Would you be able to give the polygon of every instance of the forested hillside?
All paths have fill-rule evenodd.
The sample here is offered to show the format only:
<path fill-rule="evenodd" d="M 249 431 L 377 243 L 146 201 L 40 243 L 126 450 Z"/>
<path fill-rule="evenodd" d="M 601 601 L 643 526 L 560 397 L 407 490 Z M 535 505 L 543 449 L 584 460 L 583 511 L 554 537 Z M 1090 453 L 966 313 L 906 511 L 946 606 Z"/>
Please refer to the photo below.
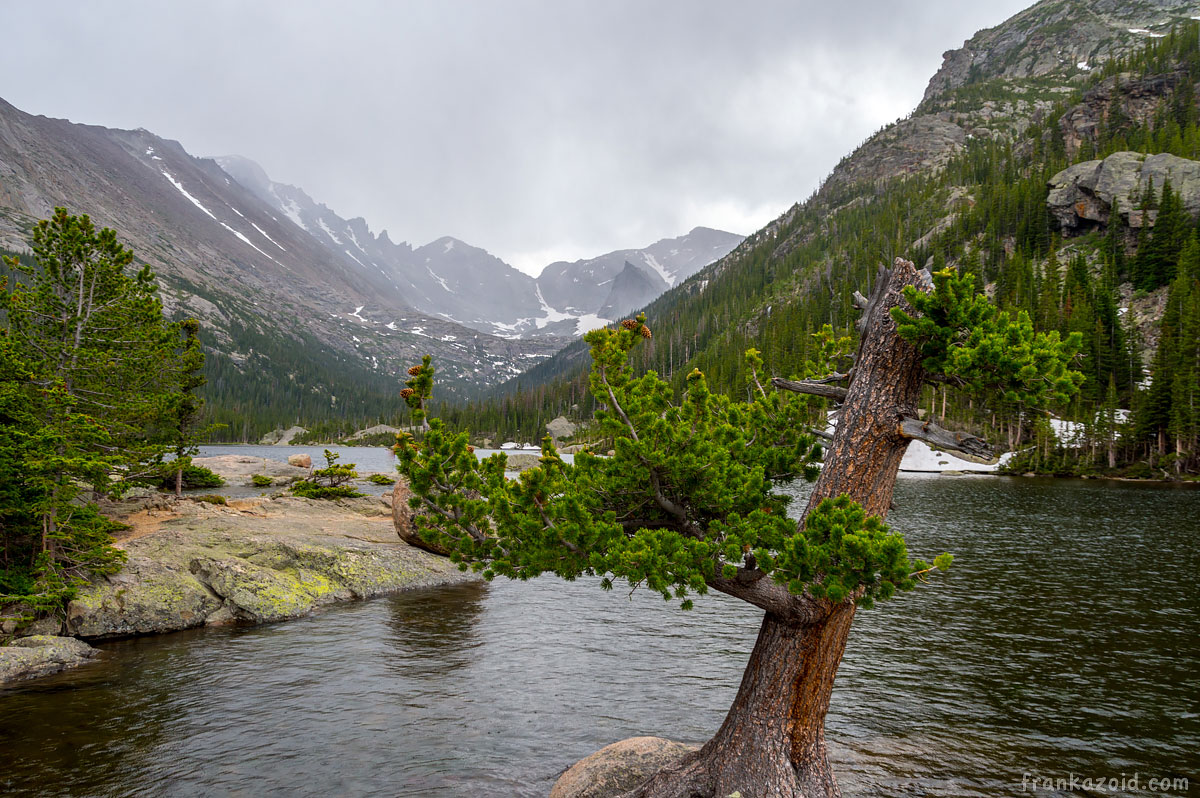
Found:
<path fill-rule="evenodd" d="M 926 396 L 927 412 L 949 417 L 1002 444 L 1026 451 L 1018 467 L 1046 471 L 1083 471 L 1116 468 L 1144 476 L 1197 471 L 1200 424 L 1200 232 L 1200 148 L 1196 88 L 1200 75 L 1200 25 L 1184 21 L 1092 69 L 1083 62 L 1022 80 L 976 68 L 960 85 L 929 93 L 914 116 L 886 128 L 843 162 L 820 190 L 722 259 L 645 309 L 655 338 L 639 352 L 640 364 L 670 378 L 677 390 L 693 367 L 703 370 L 715 391 L 744 392 L 743 351 L 758 347 L 772 373 L 786 376 L 808 358 L 816 333 L 826 324 L 839 334 L 852 334 L 854 289 L 867 294 L 877 266 L 901 255 L 936 270 L 949 266 L 973 273 L 1002 309 L 1027 313 L 1037 329 L 1083 333 L 1078 367 L 1087 376 L 1081 395 L 1057 414 L 1082 424 L 1081 439 L 1065 448 L 1051 436 L 1048 418 L 1011 406 L 980 407 L 957 399 L 952 384 Z M 585 421 L 592 410 L 582 399 L 585 351 L 578 344 L 509 383 L 489 402 L 443 412 L 451 419 L 491 437 L 537 439 L 545 422 L 560 413 Z M 896 167 L 894 154 L 932 148 L 929 120 L 967 131 L 961 142 L 942 147 L 943 156 Z M 883 165 L 884 178 L 859 168 L 867 160 Z"/>

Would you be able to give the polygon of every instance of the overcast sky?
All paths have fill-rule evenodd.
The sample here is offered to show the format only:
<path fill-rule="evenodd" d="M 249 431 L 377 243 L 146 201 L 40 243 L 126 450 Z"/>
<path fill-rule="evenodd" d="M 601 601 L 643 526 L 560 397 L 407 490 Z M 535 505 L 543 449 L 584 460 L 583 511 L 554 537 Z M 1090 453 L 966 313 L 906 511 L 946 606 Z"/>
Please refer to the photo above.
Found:
<path fill-rule="evenodd" d="M 60 2 L 0 0 L 0 96 L 27 112 L 112 127 L 143 128 L 180 142 L 193 155 L 241 154 L 259 162 L 275 181 L 299 186 L 344 217 L 364 216 L 372 228 L 418 246 L 448 234 L 485 249 L 533 275 L 552 260 L 581 258 L 649 243 L 703 225 L 749 234 L 810 194 L 840 159 L 874 131 L 913 109 L 946 49 L 957 48 L 978 29 L 995 26 L 1030 3 L 1025 0 L 873 0 L 866 2 L 735 0 L 430 0 L 361 1 L 176 0 Z"/>

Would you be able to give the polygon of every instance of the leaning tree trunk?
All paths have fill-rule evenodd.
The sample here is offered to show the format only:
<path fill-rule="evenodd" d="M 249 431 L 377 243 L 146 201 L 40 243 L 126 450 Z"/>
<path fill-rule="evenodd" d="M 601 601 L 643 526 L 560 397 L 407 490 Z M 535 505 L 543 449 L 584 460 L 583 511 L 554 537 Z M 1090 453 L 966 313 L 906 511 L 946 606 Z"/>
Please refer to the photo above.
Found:
<path fill-rule="evenodd" d="M 828 798 L 841 795 L 825 751 L 824 722 L 836 673 L 846 645 L 855 610 L 852 599 L 836 605 L 785 595 L 781 600 L 795 602 L 796 612 L 785 606 L 768 609 L 734 703 L 718 733 L 703 748 L 657 774 L 628 794 L 629 798 L 721 798 L 739 791 L 744 798 Z M 823 499 L 845 494 L 862 505 L 869 515 L 887 516 L 900 461 L 911 438 L 929 439 L 949 433 L 916 421 L 916 408 L 925 374 L 916 348 L 899 337 L 889 309 L 903 303 L 903 286 L 930 287 L 928 272 L 920 272 L 909 262 L 897 258 L 893 270 L 881 270 L 870 300 L 858 296 L 864 314 L 860 322 L 861 342 L 847 388 L 832 390 L 842 401 L 838 426 L 805 513 Z M 804 392 L 804 384 L 776 379 L 775 385 Z M 763 592 L 779 587 L 764 577 L 756 588 Z M 717 589 L 747 598 L 728 584 L 714 584 Z M 830 386 L 822 383 L 820 393 L 829 395 Z"/>

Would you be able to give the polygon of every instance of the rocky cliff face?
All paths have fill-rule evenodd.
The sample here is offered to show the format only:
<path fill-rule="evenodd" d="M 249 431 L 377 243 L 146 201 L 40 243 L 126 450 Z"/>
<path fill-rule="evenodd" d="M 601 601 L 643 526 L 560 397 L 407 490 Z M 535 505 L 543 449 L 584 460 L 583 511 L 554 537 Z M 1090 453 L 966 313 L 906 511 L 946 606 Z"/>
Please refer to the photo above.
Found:
<path fill-rule="evenodd" d="M 1166 154 L 1147 155 L 1131 152 L 1117 152 L 1102 160 L 1092 160 L 1075 164 L 1051 178 L 1047 204 L 1054 219 L 1065 235 L 1078 234 L 1110 223 L 1111 210 L 1115 199 L 1123 224 L 1134 229 L 1154 224 L 1155 210 L 1141 212 L 1136 208 L 1150 183 L 1160 190 L 1167 180 L 1179 196 L 1185 209 L 1194 218 L 1200 216 L 1200 162 Z"/>
<path fill-rule="evenodd" d="M 893 177 L 938 168 L 963 147 L 968 138 L 1019 137 L 1034 119 L 1043 115 L 1091 71 L 1197 13 L 1195 3 L 1178 0 L 1149 0 L 1133 3 L 1116 0 L 1043 0 L 994 28 L 980 31 L 958 49 L 945 52 L 943 63 L 928 84 L 922 101 L 911 116 L 885 128 L 842 161 L 827 181 L 832 188 L 868 180 L 881 182 Z M 1128 87 L 1125 100 L 1130 117 L 1134 119 L 1156 91 L 1161 94 L 1163 86 Z M 1096 122 L 1096 111 L 1109 100 L 1103 87 L 1094 92 L 1089 108 L 1067 123 L 1083 131 Z"/>
<path fill-rule="evenodd" d="M 1130 120 L 1143 123 L 1151 119 L 1158 109 L 1163 98 L 1173 92 L 1183 76 L 1175 72 L 1143 79 L 1132 79 L 1127 74 L 1107 79 L 1084 95 L 1082 102 L 1067 112 L 1059 120 L 1068 156 L 1074 158 L 1086 141 L 1096 141 L 1097 134 L 1111 114 L 1118 113 Z"/>

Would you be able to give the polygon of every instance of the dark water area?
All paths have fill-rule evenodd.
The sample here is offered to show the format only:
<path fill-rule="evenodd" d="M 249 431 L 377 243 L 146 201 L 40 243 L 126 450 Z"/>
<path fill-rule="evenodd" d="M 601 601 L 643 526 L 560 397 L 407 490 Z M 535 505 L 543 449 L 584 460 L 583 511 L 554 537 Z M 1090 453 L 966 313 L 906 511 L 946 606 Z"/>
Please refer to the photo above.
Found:
<path fill-rule="evenodd" d="M 534 582 L 479 584 L 401 594 L 271 626 L 204 630 L 105 644 L 100 660 L 72 672 L 0 690 L 0 794 L 16 796 L 545 796 L 557 775 L 572 762 L 615 740 L 644 733 L 702 742 L 717 728 L 734 694 L 759 622 L 756 610 L 724 596 L 703 597 L 691 613 L 648 593 L 601 592 L 592 579 L 569 583 L 548 577 Z M 846 796 L 1145 795 L 1149 778 L 1188 778 L 1191 788 L 1155 794 L 1195 795 L 1200 767 L 1200 490 L 1093 481 L 902 476 L 890 524 L 905 533 L 914 556 L 955 553 L 954 568 L 928 585 L 858 615 L 832 701 L 827 734 Z M 1070 778 L 1140 778 L 1141 790 L 1022 791 L 1022 778 Z"/>

